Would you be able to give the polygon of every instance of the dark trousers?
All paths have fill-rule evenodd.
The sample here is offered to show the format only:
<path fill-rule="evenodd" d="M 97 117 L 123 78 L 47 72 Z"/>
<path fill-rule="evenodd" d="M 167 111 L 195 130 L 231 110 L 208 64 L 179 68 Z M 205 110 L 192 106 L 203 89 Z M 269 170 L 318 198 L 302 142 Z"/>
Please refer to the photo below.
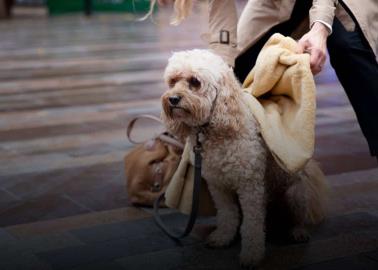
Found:
<path fill-rule="evenodd" d="M 336 17 L 332 26 L 333 30 L 332 34 L 328 37 L 327 46 L 329 52 L 331 65 L 334 68 L 338 78 L 346 93 L 354 109 L 362 131 L 367 140 L 370 150 L 371 155 L 378 156 L 378 64 L 371 48 L 363 35 L 361 30 L 358 25 L 357 21 L 353 18 L 356 24 L 355 30 L 351 32 L 347 31 Z M 248 73 L 255 64 L 258 54 L 263 46 L 272 34 L 276 33 L 280 33 L 286 36 L 290 35 L 300 23 L 307 17 L 312 1 L 297 1 L 294 7 L 290 20 L 276 26 L 271 29 L 256 43 L 236 58 L 234 72 L 240 82 L 243 82 Z M 349 10 L 345 7 L 349 14 L 353 17 Z"/>
<path fill-rule="evenodd" d="M 11 9 L 13 5 L 14 0 L 5 0 L 6 15 L 9 17 L 11 14 Z"/>

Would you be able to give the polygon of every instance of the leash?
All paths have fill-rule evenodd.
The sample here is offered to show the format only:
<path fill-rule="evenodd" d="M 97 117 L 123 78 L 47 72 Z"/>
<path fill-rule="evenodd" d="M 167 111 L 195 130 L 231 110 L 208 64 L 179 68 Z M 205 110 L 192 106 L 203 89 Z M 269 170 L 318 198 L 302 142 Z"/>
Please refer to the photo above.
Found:
<path fill-rule="evenodd" d="M 202 178 L 202 154 L 201 156 L 202 150 L 202 145 L 199 139 L 199 134 L 200 136 L 201 131 L 199 131 L 196 136 L 196 144 L 193 149 L 195 155 L 194 164 L 195 169 L 194 174 L 192 201 L 191 213 L 190 214 L 185 228 L 183 232 L 179 233 L 174 232 L 169 228 L 165 225 L 159 213 L 159 206 L 163 199 L 166 193 L 163 193 L 155 200 L 154 205 L 154 217 L 155 221 L 159 227 L 163 230 L 163 232 L 173 239 L 178 240 L 183 238 L 187 236 L 192 230 L 196 220 L 198 213 L 199 206 L 200 190 Z"/>
<path fill-rule="evenodd" d="M 200 190 L 202 178 L 202 150 L 203 152 L 202 144 L 200 140 L 200 135 L 204 133 L 204 129 L 210 125 L 210 120 L 213 114 L 216 102 L 218 97 L 219 91 L 216 91 L 216 95 L 213 101 L 208 120 L 205 124 L 197 127 L 196 140 L 196 145 L 192 148 L 195 155 L 194 160 L 194 179 L 193 184 L 192 205 L 191 212 L 188 219 L 185 229 L 180 233 L 173 232 L 172 230 L 165 225 L 159 213 L 159 206 L 163 199 L 166 193 L 163 193 L 155 200 L 154 205 L 154 219 L 157 224 L 163 231 L 166 234 L 171 238 L 175 240 L 181 239 L 187 236 L 192 230 L 196 220 L 198 214 L 200 194 Z"/>

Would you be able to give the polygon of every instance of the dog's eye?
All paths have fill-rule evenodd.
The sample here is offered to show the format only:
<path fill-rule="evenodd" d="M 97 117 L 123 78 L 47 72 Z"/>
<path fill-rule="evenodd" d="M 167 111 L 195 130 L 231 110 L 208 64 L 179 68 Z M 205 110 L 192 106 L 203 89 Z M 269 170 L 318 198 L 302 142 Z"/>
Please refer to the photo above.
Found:
<path fill-rule="evenodd" d="M 171 78 L 173 79 L 170 79 L 168 83 L 170 88 L 174 87 L 178 80 L 175 78 Z"/>
<path fill-rule="evenodd" d="M 201 84 L 201 83 L 198 79 L 194 77 L 190 77 L 188 80 L 189 86 L 192 89 L 196 89 L 200 88 Z"/>

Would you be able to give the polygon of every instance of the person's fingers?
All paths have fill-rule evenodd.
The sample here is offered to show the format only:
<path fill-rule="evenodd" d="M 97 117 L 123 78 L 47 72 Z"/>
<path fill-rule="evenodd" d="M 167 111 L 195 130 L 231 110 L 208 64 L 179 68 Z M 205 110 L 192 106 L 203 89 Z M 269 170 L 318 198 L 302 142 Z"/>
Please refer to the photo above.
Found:
<path fill-rule="evenodd" d="M 315 67 L 311 68 L 311 71 L 313 75 L 315 75 L 319 73 L 320 73 L 321 69 L 318 65 L 317 67 Z"/>
<path fill-rule="evenodd" d="M 322 69 L 326 59 L 326 56 L 324 52 L 320 49 L 316 48 L 312 48 L 310 54 L 310 67 L 314 75 L 320 72 Z"/>
<path fill-rule="evenodd" d="M 310 52 L 310 67 L 313 68 L 317 66 L 319 62 L 319 59 L 320 55 L 318 50 L 316 49 L 312 49 Z"/>
<path fill-rule="evenodd" d="M 307 52 L 308 54 L 308 49 L 310 46 L 310 44 L 308 40 L 306 39 L 300 39 L 298 42 L 298 47 L 299 53 L 305 53 Z"/>
<path fill-rule="evenodd" d="M 319 65 L 320 69 L 322 70 L 326 61 L 326 54 L 323 52 L 321 55 L 321 57 Z"/>

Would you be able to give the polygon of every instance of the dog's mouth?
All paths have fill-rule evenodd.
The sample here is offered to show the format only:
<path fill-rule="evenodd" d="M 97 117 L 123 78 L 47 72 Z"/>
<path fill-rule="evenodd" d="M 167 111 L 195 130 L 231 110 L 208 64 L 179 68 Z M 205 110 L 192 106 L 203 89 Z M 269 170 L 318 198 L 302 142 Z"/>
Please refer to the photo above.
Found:
<path fill-rule="evenodd" d="M 171 116 L 176 117 L 183 117 L 187 115 L 188 114 L 190 114 L 190 111 L 182 107 L 178 106 L 171 106 L 169 107 Z"/>

